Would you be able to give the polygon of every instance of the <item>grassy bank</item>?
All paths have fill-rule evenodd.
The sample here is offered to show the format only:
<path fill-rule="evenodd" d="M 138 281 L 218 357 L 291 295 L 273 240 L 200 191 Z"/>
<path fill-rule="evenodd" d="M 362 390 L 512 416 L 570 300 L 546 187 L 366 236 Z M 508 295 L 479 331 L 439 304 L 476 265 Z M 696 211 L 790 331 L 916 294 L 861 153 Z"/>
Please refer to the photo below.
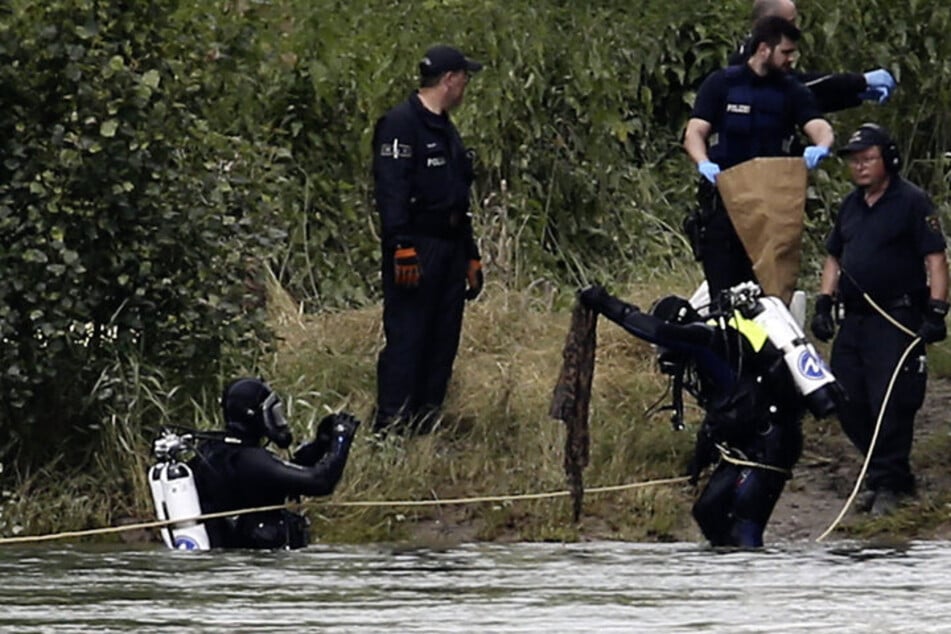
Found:
<path fill-rule="evenodd" d="M 469 306 L 444 420 L 431 436 L 376 441 L 365 424 L 359 433 L 344 477 L 333 499 L 350 501 L 415 500 L 548 492 L 565 489 L 563 462 L 564 425 L 547 416 L 574 299 L 573 292 L 541 283 L 519 293 L 490 283 L 480 299 Z M 0 535 L 37 534 L 150 519 L 153 513 L 144 475 L 150 462 L 148 432 L 165 423 L 217 428 L 220 424 L 213 397 L 191 404 L 190 408 L 165 409 L 175 396 L 148 377 L 128 377 L 135 400 L 158 414 L 141 434 L 133 423 L 141 412 L 129 412 L 129 421 L 113 420 L 103 434 L 102 458 L 66 478 L 54 466 L 31 474 L 13 474 L 0 511 Z M 325 413 L 345 409 L 368 421 L 375 401 L 375 360 L 382 341 L 380 306 L 303 315 L 288 294 L 275 287 L 270 304 L 271 320 L 282 342 L 264 374 L 285 398 L 296 438 L 307 438 Z M 671 477 L 680 473 L 692 443 L 690 433 L 673 433 L 665 416 L 646 419 L 644 409 L 662 394 L 666 382 L 653 371 L 650 347 L 603 320 L 599 326 L 598 362 L 592 400 L 590 465 L 584 473 L 587 487 Z M 572 524 L 569 499 L 554 500 L 468 505 L 451 509 L 386 507 L 361 509 L 327 507 L 310 500 L 307 504 L 317 535 L 329 541 L 373 541 L 405 538 L 414 521 L 451 521 L 469 526 L 474 539 L 572 539 L 580 530 Z M 587 497 L 584 522 L 623 539 L 662 538 L 686 522 L 684 492 L 669 486 Z M 614 290 L 642 306 L 668 291 L 688 292 L 693 285 L 688 276 L 659 275 L 656 279 Z"/>
<path fill-rule="evenodd" d="M 695 173 L 680 146 L 680 135 L 701 79 L 720 65 L 748 28 L 749 0 L 703 3 L 674 0 L 598 3 L 463 1 L 341 3 L 332 1 L 102 3 L 95 0 L 15 1 L 0 24 L 0 91 L 7 100 L 0 114 L 0 233 L 11 236 L 0 283 L 0 359 L 0 535 L 98 526 L 151 515 L 144 480 L 150 435 L 163 424 L 217 426 L 217 397 L 222 383 L 239 371 L 266 375 L 292 402 L 301 435 L 327 410 L 345 407 L 366 418 L 372 408 L 375 356 L 380 344 L 378 301 L 379 253 L 368 170 L 375 119 L 413 89 L 420 50 L 435 41 L 453 42 L 487 65 L 453 119 L 478 157 L 473 194 L 475 224 L 493 287 L 471 308 L 443 430 L 400 446 L 373 447 L 361 436 L 339 496 L 366 500 L 560 489 L 560 426 L 545 416 L 574 290 L 602 268 L 601 280 L 637 279 L 613 289 L 644 304 L 669 289 L 690 290 L 690 274 L 669 273 L 666 262 L 686 257 L 679 222 L 694 203 Z M 951 13 L 940 2 L 802 0 L 804 70 L 890 68 L 902 86 L 885 107 L 868 104 L 831 116 L 840 138 L 866 119 L 887 124 L 899 141 L 909 177 L 932 193 L 942 215 L 949 213 L 949 28 Z M 589 485 L 678 473 L 688 439 L 639 414 L 662 388 L 643 347 L 606 325 L 597 382 Z M 479 528 L 488 537 L 516 527 L 530 537 L 564 532 L 565 500 L 463 511 L 487 516 Z M 839 163 L 827 161 L 812 175 L 803 263 L 815 268 L 831 211 L 848 185 Z M 638 536 L 628 517 L 648 515 L 661 536 L 674 524 L 660 490 L 588 500 L 587 510 Z M 340 512 L 319 528 L 329 538 L 390 537 L 404 533 L 395 511 Z M 268 266 L 305 310 L 270 308 L 282 343 L 271 351 L 259 275 Z M 814 268 L 804 273 L 805 288 L 815 289 Z"/>
<path fill-rule="evenodd" d="M 378 442 L 365 429 L 357 441 L 344 481 L 335 497 L 342 500 L 424 500 L 548 492 L 565 489 L 563 462 L 564 426 L 547 416 L 552 390 L 557 378 L 574 295 L 541 285 L 520 293 L 490 285 L 479 301 L 468 307 L 460 350 L 443 421 L 432 436 Z M 672 432 L 664 416 L 648 419 L 643 412 L 664 391 L 665 383 L 654 371 L 649 347 L 608 322 L 600 323 L 598 360 L 593 393 L 591 463 L 585 473 L 587 486 L 611 485 L 679 475 L 692 445 L 690 434 Z M 289 301 L 275 303 L 275 321 L 284 342 L 272 375 L 289 398 L 291 411 L 303 435 L 327 410 L 346 409 L 368 421 L 375 401 L 375 360 L 382 341 L 379 307 L 311 316 L 298 316 Z M 391 507 L 355 509 L 314 508 L 318 534 L 329 540 L 384 540 L 406 538 L 415 522 L 465 523 L 475 539 L 572 539 L 580 529 L 572 524 L 568 498 L 552 500 L 486 503 L 446 508 L 418 509 Z M 684 521 L 682 492 L 669 486 L 586 498 L 584 524 L 597 523 L 600 530 L 624 539 L 662 538 Z M 617 291 L 643 306 L 673 288 L 687 293 L 687 279 L 657 279 Z"/>
<path fill-rule="evenodd" d="M 433 435 L 380 441 L 370 435 L 368 423 L 359 431 L 345 476 L 330 502 L 363 502 L 446 499 L 543 493 L 564 490 L 564 426 L 547 415 L 574 300 L 573 290 L 541 283 L 517 292 L 491 282 L 479 300 L 467 308 L 463 336 L 443 420 Z M 344 507 L 324 504 L 327 500 L 306 500 L 303 505 L 321 542 L 350 542 L 442 540 L 574 540 L 592 536 L 629 540 L 679 539 L 696 534 L 689 515 L 692 492 L 686 485 L 674 484 L 586 496 L 581 524 L 572 523 L 570 498 L 484 502 L 455 506 L 409 507 L 404 506 Z M 192 402 L 188 408 L 171 408 L 175 390 L 164 390 L 158 378 L 142 375 L 128 377 L 129 400 L 157 414 L 143 432 L 135 432 L 140 410 L 106 423 L 100 455 L 78 472 L 59 474 L 55 466 L 30 474 L 9 474 L 0 511 L 0 535 L 50 533 L 152 519 L 153 513 L 144 475 L 149 464 L 149 431 L 165 423 L 218 429 L 220 422 L 214 397 Z M 263 364 L 265 376 L 285 398 L 297 439 L 306 439 L 324 414 L 344 409 L 368 422 L 375 403 L 375 357 L 382 345 L 381 306 L 304 315 L 293 299 L 276 284 L 271 287 L 270 320 L 281 341 L 276 353 Z M 690 453 L 699 412 L 689 407 L 687 431 L 673 432 L 665 415 L 649 417 L 644 412 L 665 392 L 665 380 L 655 369 L 651 348 L 602 318 L 598 326 L 597 361 L 591 407 L 591 461 L 584 474 L 587 488 L 680 476 Z M 848 522 L 849 533 L 864 537 L 880 534 L 912 535 L 933 530 L 945 522 L 947 448 L 951 439 L 937 420 L 931 420 L 931 430 L 918 436 L 914 463 L 922 468 L 928 492 L 919 505 L 890 521 Z M 833 421 L 806 421 L 806 463 L 840 466 L 836 491 L 815 493 L 821 496 L 844 496 L 857 474 L 855 454 Z M 690 294 L 698 273 L 686 264 L 635 283 L 615 284 L 611 290 L 643 307 L 667 293 Z M 931 373 L 935 378 L 951 376 L 951 350 L 945 342 L 931 350 Z M 794 480 L 790 492 L 807 486 Z"/>

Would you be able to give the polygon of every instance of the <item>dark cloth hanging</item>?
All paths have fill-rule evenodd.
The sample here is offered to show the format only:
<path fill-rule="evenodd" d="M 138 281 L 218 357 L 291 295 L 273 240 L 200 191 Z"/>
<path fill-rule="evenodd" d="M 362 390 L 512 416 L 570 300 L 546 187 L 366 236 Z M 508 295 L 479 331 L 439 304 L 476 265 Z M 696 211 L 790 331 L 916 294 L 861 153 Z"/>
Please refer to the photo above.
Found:
<path fill-rule="evenodd" d="M 572 496 L 574 522 L 580 521 L 584 489 L 583 480 L 583 469 L 588 465 L 590 440 L 588 421 L 591 390 L 595 360 L 597 312 L 591 310 L 578 301 L 574 307 L 569 330 L 563 351 L 563 364 L 554 391 L 549 414 L 553 418 L 563 421 L 566 427 L 564 466 Z"/>

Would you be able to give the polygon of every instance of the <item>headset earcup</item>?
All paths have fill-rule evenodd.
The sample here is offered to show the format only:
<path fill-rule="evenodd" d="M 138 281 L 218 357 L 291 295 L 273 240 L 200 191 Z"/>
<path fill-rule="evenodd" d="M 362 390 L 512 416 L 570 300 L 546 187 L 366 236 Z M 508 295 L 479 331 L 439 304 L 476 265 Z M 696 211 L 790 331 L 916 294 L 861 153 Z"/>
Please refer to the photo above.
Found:
<path fill-rule="evenodd" d="M 897 145 L 886 128 L 876 123 L 866 123 L 859 127 L 874 130 L 885 142 L 881 145 L 883 162 L 887 170 L 891 173 L 895 173 L 899 172 L 902 163 L 900 153 Z"/>

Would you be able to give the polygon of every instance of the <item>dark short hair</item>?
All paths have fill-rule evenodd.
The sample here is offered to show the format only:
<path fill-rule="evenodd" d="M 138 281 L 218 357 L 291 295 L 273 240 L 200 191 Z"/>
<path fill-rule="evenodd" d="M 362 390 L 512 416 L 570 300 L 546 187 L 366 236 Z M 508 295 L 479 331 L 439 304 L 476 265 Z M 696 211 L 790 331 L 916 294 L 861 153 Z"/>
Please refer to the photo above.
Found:
<path fill-rule="evenodd" d="M 762 42 L 771 48 L 777 46 L 784 36 L 795 43 L 801 39 L 801 31 L 794 24 L 779 16 L 768 16 L 755 21 L 750 40 L 750 53 L 755 53 Z"/>

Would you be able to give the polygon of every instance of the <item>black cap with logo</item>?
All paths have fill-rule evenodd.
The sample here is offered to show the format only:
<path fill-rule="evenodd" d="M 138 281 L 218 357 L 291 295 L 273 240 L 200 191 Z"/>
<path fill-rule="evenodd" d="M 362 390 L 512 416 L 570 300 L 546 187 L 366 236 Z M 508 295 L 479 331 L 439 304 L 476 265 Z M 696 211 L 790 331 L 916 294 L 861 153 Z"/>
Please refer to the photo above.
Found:
<path fill-rule="evenodd" d="M 428 49 L 419 64 L 420 76 L 425 77 L 435 77 L 447 72 L 466 70 L 471 73 L 478 72 L 483 68 L 483 64 L 468 58 L 456 48 L 444 45 L 437 45 Z"/>
<path fill-rule="evenodd" d="M 878 146 L 885 148 L 892 144 L 893 142 L 888 133 L 884 128 L 875 124 L 862 124 L 849 138 L 847 144 L 838 150 L 838 154 L 842 156 L 866 149 L 873 146 Z"/>

